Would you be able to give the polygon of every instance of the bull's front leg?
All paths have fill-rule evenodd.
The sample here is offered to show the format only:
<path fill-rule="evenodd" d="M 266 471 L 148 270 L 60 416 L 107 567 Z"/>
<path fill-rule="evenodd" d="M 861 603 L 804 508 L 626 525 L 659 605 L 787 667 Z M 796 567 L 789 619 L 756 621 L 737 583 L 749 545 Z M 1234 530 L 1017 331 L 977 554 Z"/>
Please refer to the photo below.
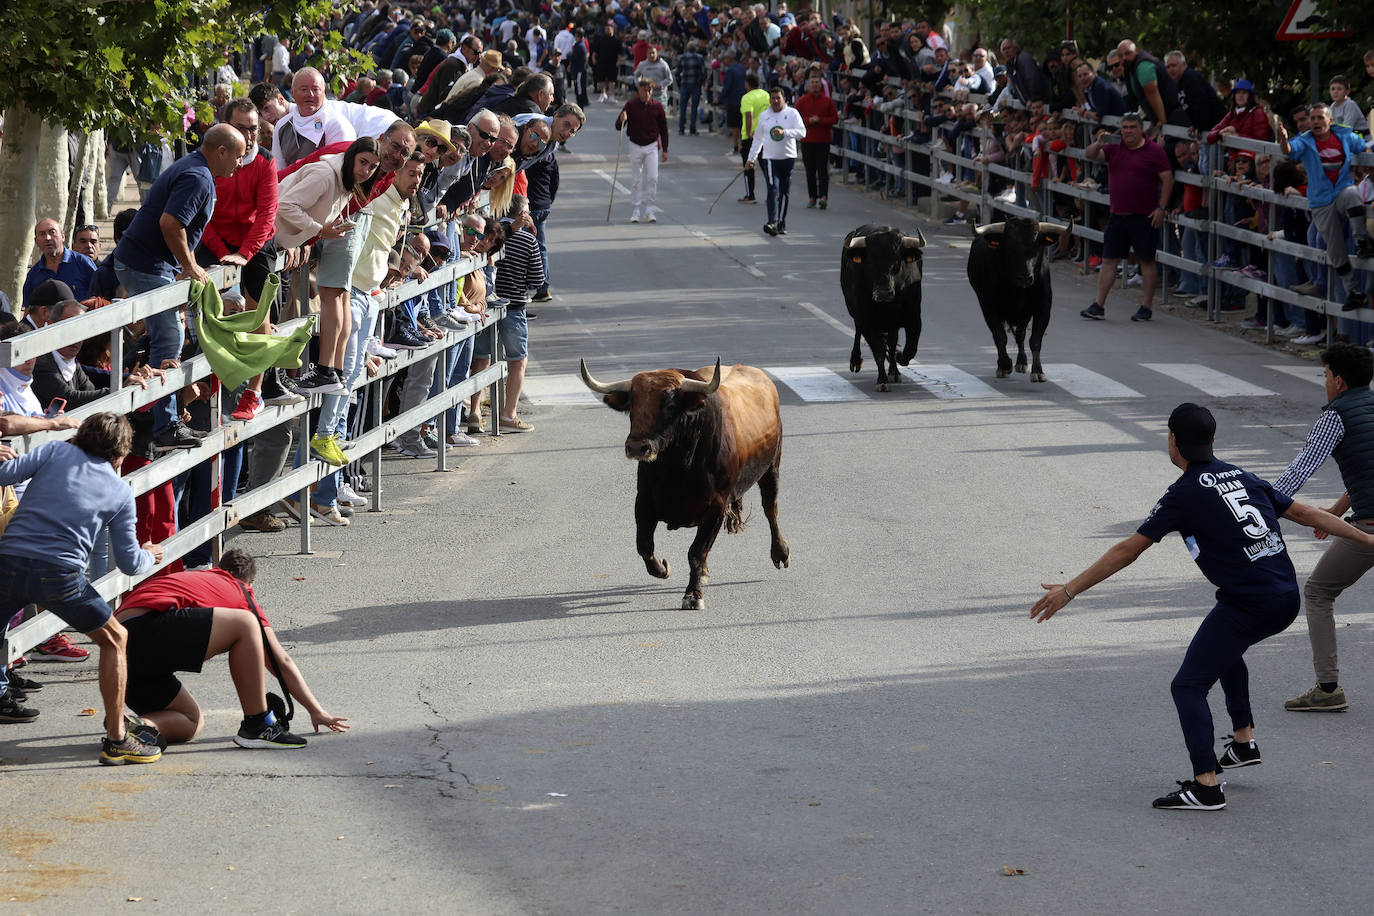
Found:
<path fill-rule="evenodd" d="M 861 332 L 856 328 L 849 366 L 851 372 L 858 373 L 862 367 L 862 359 L 860 346 L 861 338 Z"/>
<path fill-rule="evenodd" d="M 886 361 L 887 345 L 885 332 L 880 331 L 865 331 L 863 335 L 869 346 L 876 365 L 878 378 L 876 387 L 877 391 L 884 392 L 888 390 L 888 378 Z"/>
<path fill-rule="evenodd" d="M 1015 372 L 1024 374 L 1027 370 L 1027 360 L 1025 346 L 1026 326 L 1022 325 L 1013 328 L 1013 332 L 1018 349 L 1018 354 L 1015 365 Z"/>
<path fill-rule="evenodd" d="M 998 354 L 997 367 L 997 378 L 1010 377 L 1012 369 L 1012 362 L 1007 351 L 1007 336 L 1005 323 L 998 317 L 985 315 L 986 323 L 992 334 Z"/>
<path fill-rule="evenodd" d="M 1038 311 L 1033 320 L 1031 329 L 1030 344 L 1032 359 L 1030 382 L 1043 382 L 1047 381 L 1041 362 L 1041 348 L 1044 335 L 1048 325 L 1050 314 L 1049 300 L 1047 296 L 1045 305 Z"/>
<path fill-rule="evenodd" d="M 899 329 L 895 327 L 884 333 L 888 371 L 888 380 L 893 383 L 897 383 L 902 380 L 898 368 L 898 344 Z"/>
<path fill-rule="evenodd" d="M 670 576 L 670 567 L 669 563 L 654 556 L 654 536 L 658 520 L 651 499 L 642 493 L 636 498 L 635 509 L 637 551 L 644 561 L 647 572 L 656 578 L 665 579 Z"/>
<path fill-rule="evenodd" d="M 702 590 L 703 579 L 707 573 L 707 557 L 722 526 L 724 519 L 724 512 L 718 509 L 702 521 L 698 528 L 697 534 L 689 550 L 690 579 L 682 600 L 682 609 L 695 610 L 703 610 L 706 606 Z"/>
<path fill-rule="evenodd" d="M 906 337 L 905 344 L 898 361 L 901 366 L 908 366 L 917 353 L 919 340 L 922 329 L 922 320 L 919 314 L 909 318 L 905 328 Z"/>

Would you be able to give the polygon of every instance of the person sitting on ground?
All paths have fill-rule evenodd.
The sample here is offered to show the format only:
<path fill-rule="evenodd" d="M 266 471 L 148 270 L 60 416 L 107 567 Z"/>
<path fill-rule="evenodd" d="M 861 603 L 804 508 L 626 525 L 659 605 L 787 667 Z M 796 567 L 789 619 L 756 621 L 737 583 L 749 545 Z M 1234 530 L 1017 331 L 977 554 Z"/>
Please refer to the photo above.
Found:
<path fill-rule="evenodd" d="M 158 746 L 128 731 L 123 715 L 126 667 L 126 630 L 112 618 L 112 610 L 84 575 L 100 533 L 108 527 L 113 556 L 120 570 L 129 575 L 143 575 L 162 561 L 162 548 L 152 542 L 139 546 L 135 533 L 135 501 L 131 490 L 117 472 L 131 449 L 133 434 L 127 419 L 105 411 L 86 418 L 70 441 L 45 443 L 26 454 L 0 464 L 0 486 L 28 481 L 22 500 L 0 539 L 0 619 L 31 603 L 39 604 L 69 625 L 86 634 L 100 647 L 99 686 L 105 708 L 105 731 L 99 761 L 103 764 L 152 763 L 162 756 Z"/>
<path fill-rule="evenodd" d="M 308 741 L 289 732 L 269 702 L 277 699 L 265 692 L 265 676 L 275 666 L 292 697 L 306 709 L 317 734 L 322 726 L 334 732 L 348 731 L 347 718 L 330 715 L 320 704 L 257 602 L 251 587 L 258 571 L 252 555 L 236 547 L 223 552 L 216 569 L 176 573 L 149 579 L 126 595 L 116 618 L 128 632 L 128 670 L 127 705 L 145 721 L 154 725 L 168 743 L 187 743 L 204 728 L 204 713 L 175 672 L 201 672 L 204 661 L 225 654 L 244 717 L 233 741 L 243 748 L 284 749 L 304 747 Z M 267 658 L 265 646 L 271 649 L 272 659 Z"/>

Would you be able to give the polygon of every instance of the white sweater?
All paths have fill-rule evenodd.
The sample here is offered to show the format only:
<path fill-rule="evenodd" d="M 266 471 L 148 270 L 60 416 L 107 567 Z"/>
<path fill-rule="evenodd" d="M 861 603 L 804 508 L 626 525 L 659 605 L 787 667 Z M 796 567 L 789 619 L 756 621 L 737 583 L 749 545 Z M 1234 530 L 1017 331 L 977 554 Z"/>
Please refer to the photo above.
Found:
<path fill-rule="evenodd" d="M 806 134 L 806 128 L 799 113 L 793 107 L 785 106 L 780 112 L 776 112 L 770 107 L 759 116 L 750 151 L 748 161 L 755 162 L 762 151 L 763 158 L 773 160 L 797 158 L 797 140 L 803 139 Z M 782 140 L 773 140 L 771 134 L 774 127 L 782 129 Z"/>

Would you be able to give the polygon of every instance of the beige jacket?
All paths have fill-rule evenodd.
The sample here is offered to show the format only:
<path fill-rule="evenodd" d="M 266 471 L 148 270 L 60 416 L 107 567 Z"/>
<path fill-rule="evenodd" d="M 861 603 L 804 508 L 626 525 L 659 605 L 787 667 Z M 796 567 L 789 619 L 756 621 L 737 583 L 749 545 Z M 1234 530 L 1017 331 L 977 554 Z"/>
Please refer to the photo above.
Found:
<path fill-rule="evenodd" d="M 285 178 L 279 185 L 279 198 L 275 226 L 275 240 L 278 247 L 296 247 L 317 236 L 325 226 L 336 220 L 343 212 L 351 194 L 344 188 L 341 170 L 345 153 L 325 155 L 315 162 L 307 164 Z"/>

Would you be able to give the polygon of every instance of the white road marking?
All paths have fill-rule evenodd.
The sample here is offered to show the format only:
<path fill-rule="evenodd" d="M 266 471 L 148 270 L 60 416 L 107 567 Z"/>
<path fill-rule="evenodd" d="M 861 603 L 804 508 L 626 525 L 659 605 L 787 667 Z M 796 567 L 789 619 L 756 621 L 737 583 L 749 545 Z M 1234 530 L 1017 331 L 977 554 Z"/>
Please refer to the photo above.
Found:
<path fill-rule="evenodd" d="M 815 316 L 852 340 L 854 335 L 854 328 L 836 319 L 811 302 L 799 302 L 798 305 L 810 312 Z"/>
<path fill-rule="evenodd" d="M 1213 397 L 1254 396 L 1277 396 L 1275 392 L 1203 365 L 1199 364 L 1165 364 L 1143 363 L 1145 367 L 1196 388 Z"/>
<path fill-rule="evenodd" d="M 699 154 L 687 154 L 685 155 L 670 155 L 669 164 L 674 161 L 684 164 L 702 165 L 707 163 L 707 157 Z"/>
<path fill-rule="evenodd" d="M 756 278 L 765 279 L 768 275 L 761 270 L 751 265 L 744 265 L 745 270 Z"/>
<path fill-rule="evenodd" d="M 613 179 L 612 175 L 603 169 L 598 169 L 594 172 L 609 183 L 613 183 L 616 190 L 624 194 L 630 194 L 631 190 L 621 183 Z"/>
<path fill-rule="evenodd" d="M 1087 399 L 1110 398 L 1127 398 L 1144 397 L 1141 393 L 1105 376 L 1081 366 L 1070 364 L 1054 364 L 1047 372 L 1048 379 L 1075 397 Z"/>
<path fill-rule="evenodd" d="M 534 374 L 526 378 L 522 393 L 532 404 L 565 406 L 599 404 L 599 397 L 587 388 L 578 375 L 544 375 Z"/>
<path fill-rule="evenodd" d="M 1325 370 L 1323 366 L 1317 365 L 1268 365 L 1267 368 L 1288 374 L 1319 385 L 1324 385 L 1325 379 Z"/>
<path fill-rule="evenodd" d="M 847 380 L 828 368 L 817 366 L 802 366 L 798 367 L 763 367 L 765 371 L 789 388 L 805 401 L 819 402 L 864 401 L 869 397 Z"/>
<path fill-rule="evenodd" d="M 936 364 L 924 364 L 919 366 L 899 367 L 900 373 L 941 399 L 1002 398 L 1004 394 L 996 390 L 976 377 L 952 365 Z"/>

